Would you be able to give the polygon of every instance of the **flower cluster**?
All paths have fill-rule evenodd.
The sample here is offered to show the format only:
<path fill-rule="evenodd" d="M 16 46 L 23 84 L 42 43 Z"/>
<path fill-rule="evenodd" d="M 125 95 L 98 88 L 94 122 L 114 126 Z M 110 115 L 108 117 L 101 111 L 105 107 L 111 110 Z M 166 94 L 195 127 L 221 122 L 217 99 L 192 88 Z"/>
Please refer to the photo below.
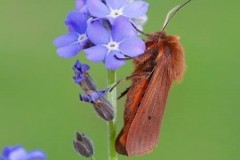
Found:
<path fill-rule="evenodd" d="M 76 0 L 76 10 L 70 12 L 67 16 L 65 23 L 68 28 L 68 33 L 61 36 L 55 39 L 54 43 L 57 48 L 57 53 L 64 58 L 68 58 L 76 56 L 82 50 L 85 52 L 87 59 L 93 62 L 103 62 L 107 69 L 115 70 L 125 64 L 125 57 L 135 57 L 145 52 L 145 43 L 138 35 L 136 28 L 140 29 L 146 20 L 146 13 L 148 9 L 148 5 L 145 1 L 139 0 L 133 1 L 135 0 Z"/>
<path fill-rule="evenodd" d="M 46 157 L 45 153 L 39 150 L 35 150 L 28 152 L 20 145 L 16 145 L 18 146 L 8 146 L 4 148 L 2 153 L 2 157 L 0 157 L 0 160 L 45 160 L 46 158 Z"/>

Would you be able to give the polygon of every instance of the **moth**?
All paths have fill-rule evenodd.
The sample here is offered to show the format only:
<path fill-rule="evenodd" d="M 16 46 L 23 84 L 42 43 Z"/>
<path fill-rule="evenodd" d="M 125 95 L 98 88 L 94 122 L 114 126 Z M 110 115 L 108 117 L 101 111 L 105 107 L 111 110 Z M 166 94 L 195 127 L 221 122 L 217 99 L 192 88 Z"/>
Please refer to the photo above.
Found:
<path fill-rule="evenodd" d="M 181 8 L 189 2 L 189 1 L 172 9 L 167 16 L 162 31 L 151 34 L 147 34 L 146 49 L 145 53 L 133 59 L 134 66 L 135 68 L 131 76 L 126 79 L 132 79 L 132 84 L 126 91 L 122 93 L 121 97 L 127 94 L 127 97 L 125 105 L 124 118 L 124 125 L 115 142 L 116 151 L 120 154 L 130 156 L 136 156 L 145 154 L 151 152 L 156 146 L 158 142 L 160 128 L 166 104 L 169 91 L 173 82 L 181 80 L 184 74 L 185 68 L 185 61 L 183 49 L 179 41 L 179 36 L 170 36 L 166 34 L 165 29 L 170 20 L 177 12 Z"/>

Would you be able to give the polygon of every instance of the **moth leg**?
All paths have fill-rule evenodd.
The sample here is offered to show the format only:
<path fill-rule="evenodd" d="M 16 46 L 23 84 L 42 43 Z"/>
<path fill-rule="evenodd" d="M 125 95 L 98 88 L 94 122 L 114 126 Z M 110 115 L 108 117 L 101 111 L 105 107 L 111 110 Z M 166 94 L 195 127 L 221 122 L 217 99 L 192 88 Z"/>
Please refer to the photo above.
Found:
<path fill-rule="evenodd" d="M 156 68 L 156 65 L 151 72 L 147 72 L 148 76 L 147 75 L 147 79 L 150 78 L 151 74 L 152 75 Z"/>
<path fill-rule="evenodd" d="M 143 74 L 135 75 L 128 76 L 124 79 L 122 79 L 116 82 L 116 84 L 109 89 L 109 93 L 110 92 L 118 85 L 123 82 L 131 79 L 135 77 L 139 77 L 143 76 L 148 75 L 148 77 L 152 74 L 153 70 L 152 72 L 144 72 Z"/>
<path fill-rule="evenodd" d="M 117 99 L 119 100 L 120 99 L 127 94 L 130 88 L 129 86 L 124 92 L 122 92 L 120 96 L 119 95 Z"/>
<path fill-rule="evenodd" d="M 109 92 L 110 92 L 119 84 L 125 81 L 129 80 L 134 76 L 132 75 L 130 76 L 129 76 L 124 79 L 118 80 L 115 85 L 110 88 Z"/>
<path fill-rule="evenodd" d="M 123 82 L 131 79 L 135 77 L 139 76 L 141 75 L 130 75 L 132 76 L 128 76 L 124 79 L 118 80 L 115 85 L 110 88 L 109 92 L 110 92 L 118 85 Z"/>

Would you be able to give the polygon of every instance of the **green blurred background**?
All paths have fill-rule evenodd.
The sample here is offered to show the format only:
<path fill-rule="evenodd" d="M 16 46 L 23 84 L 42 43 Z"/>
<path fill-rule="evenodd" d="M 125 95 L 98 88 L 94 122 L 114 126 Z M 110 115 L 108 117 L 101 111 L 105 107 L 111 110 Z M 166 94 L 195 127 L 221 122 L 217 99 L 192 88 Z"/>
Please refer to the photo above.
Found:
<path fill-rule="evenodd" d="M 97 160 L 106 160 L 106 123 L 97 117 L 91 105 L 79 101 L 78 95 L 81 91 L 79 87 L 75 85 L 72 79 L 73 74 L 72 65 L 77 58 L 85 62 L 90 63 L 92 68 L 91 73 L 100 88 L 104 88 L 106 84 L 106 72 L 102 64 L 93 64 L 87 61 L 82 53 L 75 59 L 62 59 L 55 52 L 55 48 L 52 44 L 53 38 L 66 32 L 66 28 L 63 24 L 66 15 L 74 6 L 74 0 L 68 1 L 50 0 L 0 0 L 0 127 L 0 148 L 9 145 L 22 144 L 28 149 L 40 148 L 46 152 L 49 160 L 68 160 L 83 159 L 74 152 L 72 145 L 75 131 L 82 131 L 92 138 L 95 144 Z M 239 61 L 240 57 L 239 32 L 240 24 L 239 1 L 194 0 L 180 11 L 167 28 L 168 34 L 175 34 L 181 36 L 181 40 L 186 52 L 187 71 L 182 83 L 174 85 L 169 96 L 167 106 L 161 131 L 160 142 L 155 150 L 150 154 L 143 157 L 130 158 L 134 160 L 144 159 L 149 160 L 240 160 L 240 154 L 240 97 L 240 77 L 239 73 L 240 65 Z M 159 31 L 167 13 L 175 5 L 184 2 L 179 0 L 149 0 L 150 5 L 149 14 L 149 20 L 145 28 L 145 32 Z M 131 61 L 117 72 L 119 80 L 132 72 Z M 121 129 L 124 99 L 119 101 L 118 124 L 118 130 Z M 124 83 L 118 87 L 120 94 L 130 83 Z M 127 157 L 120 156 L 120 160 Z"/>

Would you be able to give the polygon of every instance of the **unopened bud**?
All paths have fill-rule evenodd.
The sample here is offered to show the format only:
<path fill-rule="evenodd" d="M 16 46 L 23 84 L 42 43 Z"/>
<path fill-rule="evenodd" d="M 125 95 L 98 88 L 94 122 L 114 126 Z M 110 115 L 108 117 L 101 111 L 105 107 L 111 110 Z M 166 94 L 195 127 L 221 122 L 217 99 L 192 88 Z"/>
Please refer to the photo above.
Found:
<path fill-rule="evenodd" d="M 83 133 L 81 133 L 77 132 L 76 134 L 76 138 L 73 142 L 74 147 L 77 153 L 78 153 L 84 157 L 88 157 L 86 158 L 93 156 L 94 152 L 93 146 L 93 142 Z"/>

